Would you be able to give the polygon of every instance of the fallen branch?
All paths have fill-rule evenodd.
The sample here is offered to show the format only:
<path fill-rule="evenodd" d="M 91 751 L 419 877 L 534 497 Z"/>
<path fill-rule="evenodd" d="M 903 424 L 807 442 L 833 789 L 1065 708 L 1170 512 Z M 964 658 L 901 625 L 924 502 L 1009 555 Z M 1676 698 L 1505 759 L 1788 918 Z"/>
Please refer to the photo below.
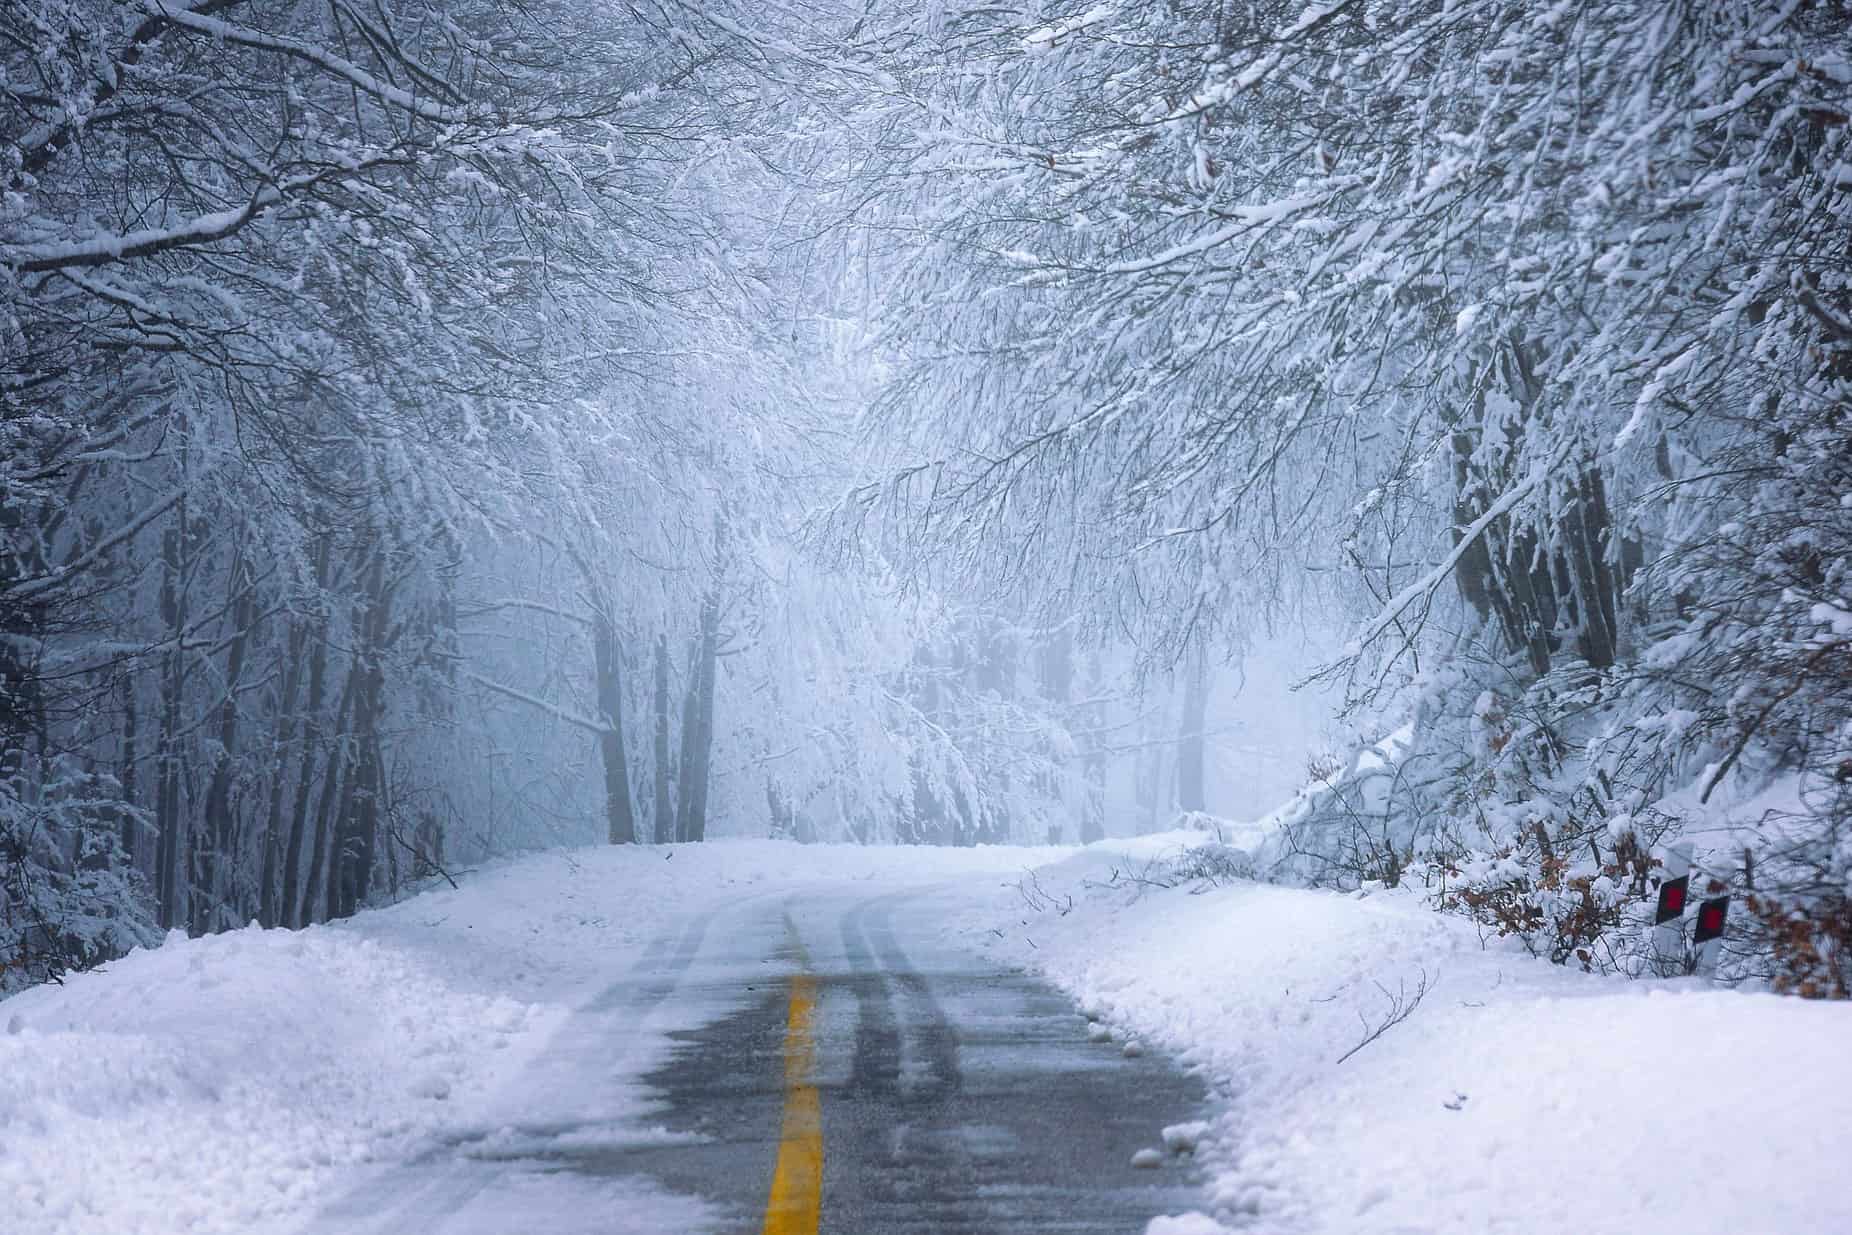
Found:
<path fill-rule="evenodd" d="M 1419 1005 L 1430 987 L 1428 976 L 1422 968 L 1419 984 L 1412 996 L 1407 992 L 1405 982 L 1399 980 L 1397 992 L 1392 993 L 1380 982 L 1375 983 L 1389 1001 L 1389 1012 L 1382 1022 L 1373 1026 L 1360 1010 L 1358 1015 L 1366 1031 L 1364 1038 L 1335 1061 L 1339 1065 L 1379 1038 L 1389 1029 L 1405 1021 Z"/>
<path fill-rule="evenodd" d="M 1034 872 L 1028 871 L 1017 881 L 1017 890 L 1029 908 L 1036 912 L 1044 912 L 1053 908 L 1061 917 L 1072 911 L 1073 899 L 1071 894 L 1064 894 L 1058 897 L 1042 888 Z"/>

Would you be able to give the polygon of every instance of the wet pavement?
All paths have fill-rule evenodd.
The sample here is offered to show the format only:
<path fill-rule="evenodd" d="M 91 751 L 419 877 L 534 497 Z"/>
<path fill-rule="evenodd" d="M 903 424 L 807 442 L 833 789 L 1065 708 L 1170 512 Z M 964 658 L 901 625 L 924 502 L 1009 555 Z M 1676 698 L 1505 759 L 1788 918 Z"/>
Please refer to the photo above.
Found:
<path fill-rule="evenodd" d="M 1157 1054 L 1125 1057 L 1118 1044 L 1089 1041 L 1086 1022 L 1065 998 L 1022 974 L 999 971 L 944 936 L 941 903 L 917 893 L 859 897 L 821 891 L 801 898 L 768 898 L 716 924 L 703 919 L 662 937 L 633 970 L 573 1018 L 536 1065 L 531 1117 L 459 1136 L 389 1179 L 329 1210 L 315 1229 L 461 1235 L 482 1232 L 727 1232 L 892 1235 L 1028 1232 L 1140 1233 L 1152 1216 L 1200 1207 L 1189 1157 L 1166 1156 L 1156 1168 L 1132 1165 L 1137 1150 L 1160 1147 L 1163 1126 L 1202 1117 L 1201 1085 Z M 793 1126 L 788 1108 L 800 1086 L 820 1111 L 821 1197 L 768 1221 L 766 1204 Z M 621 1111 L 601 1112 L 600 1087 L 627 1035 L 650 1053 L 641 1108 L 632 1082 Z M 793 1070 L 794 994 L 803 1005 L 801 1078 Z M 681 1022 L 647 1047 L 648 1025 Z"/>

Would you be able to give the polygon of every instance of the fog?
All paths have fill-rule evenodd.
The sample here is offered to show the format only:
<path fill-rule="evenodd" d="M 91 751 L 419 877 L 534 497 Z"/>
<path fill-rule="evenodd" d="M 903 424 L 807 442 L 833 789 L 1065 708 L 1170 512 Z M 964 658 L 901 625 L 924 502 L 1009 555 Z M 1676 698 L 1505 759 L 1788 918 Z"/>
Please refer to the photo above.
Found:
<path fill-rule="evenodd" d="M 1493 5 L 601 4 L 422 4 L 153 6 L 6 1 L 0 275 L 0 809 L 8 983 L 42 980 L 162 937 L 342 918 L 494 856 L 567 845 L 695 843 L 720 836 L 889 844 L 1077 843 L 1184 827 L 1237 835 L 1271 876 L 1347 887 L 1474 874 L 1461 910 L 1566 957 L 1637 925 L 1653 848 L 1688 834 L 1721 836 L 1718 876 L 1834 922 L 1844 903 L 1851 519 L 1844 435 L 1852 352 L 1846 33 L 1835 6 L 1586 6 L 1572 22 Z M 1782 823 L 1748 822 L 1759 793 Z"/>

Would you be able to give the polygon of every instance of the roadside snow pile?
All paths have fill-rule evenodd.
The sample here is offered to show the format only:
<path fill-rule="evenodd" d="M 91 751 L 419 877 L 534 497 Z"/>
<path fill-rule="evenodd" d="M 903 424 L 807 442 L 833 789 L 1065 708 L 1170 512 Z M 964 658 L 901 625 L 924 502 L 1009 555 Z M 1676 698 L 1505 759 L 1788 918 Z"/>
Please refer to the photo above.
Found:
<path fill-rule="evenodd" d="M 526 1070 L 568 1019 L 631 967 L 654 939 L 758 894 L 790 892 L 820 877 L 925 880 L 1017 871 L 1057 851 L 873 849 L 743 841 L 676 847 L 609 848 L 539 855 L 473 872 L 458 891 L 446 887 L 339 924 L 296 932 L 248 930 L 192 941 L 176 934 L 163 946 L 0 1002 L 0 1227 L 6 1235 L 248 1235 L 297 1229 L 308 1213 L 370 1170 L 400 1162 L 460 1131 L 490 1126 L 511 1106 L 531 1105 L 536 1077 Z M 638 1030 L 604 1064 L 612 1090 L 595 1095 L 613 1119 L 636 1114 L 645 1104 L 625 1087 L 661 1053 L 667 1025 Z"/>
<path fill-rule="evenodd" d="M 352 931 L 319 929 L 295 934 L 252 930 L 197 940 L 177 937 L 156 951 L 135 953 L 100 973 L 74 975 L 63 988 L 39 988 L 0 1006 L 9 1029 L 0 1049 L 0 1194 L 7 1198 L 6 1230 L 27 1232 L 246 1230 L 306 1204 L 326 1173 L 396 1151 L 439 1117 L 434 1108 L 447 1099 L 477 1097 L 495 1076 L 479 1059 L 545 1023 L 536 1008 L 506 998 L 458 990 L 406 953 Z"/>
<path fill-rule="evenodd" d="M 1693 980 L 1633 982 L 1554 968 L 1494 939 L 1484 945 L 1469 922 L 1433 913 L 1412 893 L 1343 894 L 1200 880 L 1155 887 L 1147 837 L 1132 858 L 1105 845 L 1035 873 L 1038 899 L 1063 911 L 1025 912 L 1019 898 L 1003 938 L 981 929 L 970 936 L 1047 976 L 1114 1032 L 1169 1050 L 1209 1078 L 1223 1111 L 1198 1148 L 1219 1225 L 1250 1232 L 1453 1233 L 1568 1231 L 1723 1230 L 1771 1234 L 1852 1231 L 1852 1196 L 1843 1178 L 1852 1096 L 1852 1006 L 1714 989 Z M 1151 1234 L 1219 1229 L 1200 1215 L 1152 1226 Z"/>

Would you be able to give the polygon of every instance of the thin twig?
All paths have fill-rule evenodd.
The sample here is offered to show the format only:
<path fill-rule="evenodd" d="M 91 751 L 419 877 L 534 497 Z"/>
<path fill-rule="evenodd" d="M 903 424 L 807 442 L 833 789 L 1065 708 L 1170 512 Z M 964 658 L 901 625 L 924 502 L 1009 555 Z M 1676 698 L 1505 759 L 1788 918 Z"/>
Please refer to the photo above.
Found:
<path fill-rule="evenodd" d="M 1373 1027 L 1360 1011 L 1358 1015 L 1366 1030 L 1365 1037 L 1336 1060 L 1339 1065 L 1380 1037 L 1390 1028 L 1405 1021 L 1419 1005 L 1430 987 L 1428 976 L 1422 968 L 1419 984 L 1411 997 L 1407 991 L 1405 982 L 1399 981 L 1397 992 L 1392 994 L 1380 981 L 1375 984 L 1390 1002 L 1389 1013 L 1383 1021 Z"/>

